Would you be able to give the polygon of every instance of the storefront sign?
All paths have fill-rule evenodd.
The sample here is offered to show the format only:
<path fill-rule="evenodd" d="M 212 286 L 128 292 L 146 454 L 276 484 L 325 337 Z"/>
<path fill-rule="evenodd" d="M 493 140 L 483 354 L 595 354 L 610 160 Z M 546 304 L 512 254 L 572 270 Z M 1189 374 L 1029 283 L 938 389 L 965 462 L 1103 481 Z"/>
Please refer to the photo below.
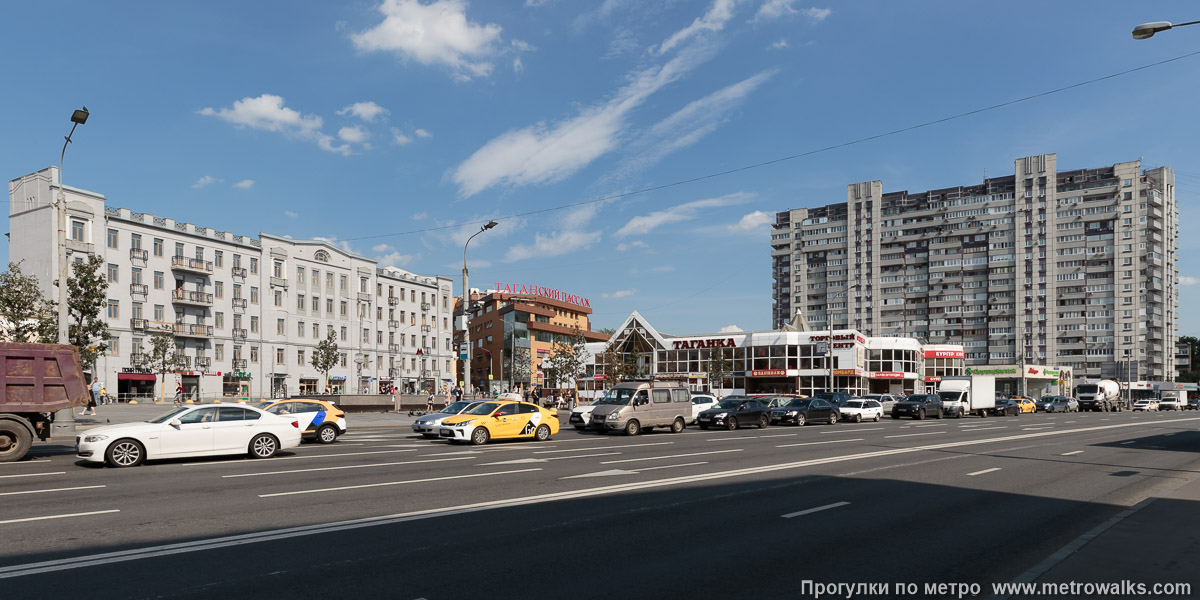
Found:
<path fill-rule="evenodd" d="M 832 373 L 836 376 L 854 376 L 859 374 L 858 369 L 835 369 Z"/>
<path fill-rule="evenodd" d="M 716 339 L 710 339 L 679 341 L 673 341 L 673 349 L 721 348 L 728 347 L 736 347 L 733 338 L 720 338 Z"/>
<path fill-rule="evenodd" d="M 902 379 L 906 375 L 902 372 L 874 372 L 871 376 L 875 378 L 894 379 Z"/>
<path fill-rule="evenodd" d="M 560 290 L 541 286 L 510 283 L 496 283 L 496 288 L 499 292 L 512 294 L 535 295 L 576 305 L 590 308 L 590 300 L 587 298 L 567 293 Z"/>
<path fill-rule="evenodd" d="M 1018 369 L 1012 368 L 967 368 L 964 372 L 968 375 L 974 374 L 989 375 L 1014 375 L 1019 374 Z"/>
<path fill-rule="evenodd" d="M 1062 371 L 1055 369 L 1043 369 L 1043 374 L 1047 376 L 1054 377 L 1060 377 Z"/>
<path fill-rule="evenodd" d="M 943 379 L 939 376 L 926 376 L 928 377 L 924 377 L 924 381 L 927 382 L 939 382 Z"/>
<path fill-rule="evenodd" d="M 832 336 L 832 341 L 846 341 L 862 343 L 865 344 L 866 340 L 864 337 L 852 334 L 839 334 Z M 831 337 L 827 335 L 820 335 L 816 336 L 812 336 L 809 338 L 811 342 L 815 342 L 828 341 Z M 850 347 L 854 344 L 840 345 L 835 343 L 834 347 Z"/>
<path fill-rule="evenodd" d="M 607 376 L 603 374 L 594 375 L 593 380 L 599 381 L 607 380 Z"/>
<path fill-rule="evenodd" d="M 964 350 L 926 350 L 924 353 L 924 358 L 945 358 L 964 359 Z"/>
<path fill-rule="evenodd" d="M 252 378 L 252 374 L 249 372 L 231 372 L 225 374 L 231 378 L 244 379 L 248 379 Z"/>
<path fill-rule="evenodd" d="M 785 370 L 779 369 L 767 369 L 765 370 L 755 370 L 751 371 L 751 377 L 776 377 L 785 375 Z"/>

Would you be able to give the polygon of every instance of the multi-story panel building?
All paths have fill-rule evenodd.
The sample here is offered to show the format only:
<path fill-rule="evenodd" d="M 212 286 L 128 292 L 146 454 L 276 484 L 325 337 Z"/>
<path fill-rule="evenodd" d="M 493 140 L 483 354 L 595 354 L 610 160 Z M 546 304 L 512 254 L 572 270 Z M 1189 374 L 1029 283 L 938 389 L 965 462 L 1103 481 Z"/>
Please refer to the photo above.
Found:
<path fill-rule="evenodd" d="M 90 253 L 102 257 L 108 284 L 105 317 L 111 333 L 110 350 L 97 361 L 97 374 L 113 393 L 147 397 L 155 391 L 155 378 L 144 369 L 151 336 L 160 331 L 170 331 L 188 366 L 166 378 L 166 395 L 173 395 L 177 382 L 193 398 L 248 397 L 331 391 L 342 393 L 379 393 L 395 386 L 405 391 L 450 385 L 454 369 L 449 324 L 452 281 L 444 276 L 420 276 L 392 267 L 380 267 L 375 261 L 319 240 L 299 240 L 263 233 L 257 237 L 234 234 L 123 208 L 107 208 L 105 195 L 67 186 L 67 246 L 75 263 Z M 57 264 L 54 198 L 58 191 L 56 168 L 50 168 L 10 181 L 10 258 L 37 279 L 48 297 L 53 297 Z M 310 361 L 318 344 L 332 334 L 339 348 L 340 359 L 324 384 Z"/>
<path fill-rule="evenodd" d="M 1176 243 L 1178 220 L 1173 170 L 1163 167 L 1143 170 L 1139 160 L 1106 167 L 1058 171 L 1055 154 L 1017 158 L 1013 175 L 985 179 L 981 184 L 915 192 L 883 192 L 880 180 L 849 185 L 846 202 L 779 212 L 770 237 L 774 281 L 772 322 L 778 328 L 799 312 L 814 330 L 854 328 L 869 335 L 915 336 L 931 342 L 962 344 L 968 365 L 1039 363 L 1073 368 L 1075 379 L 1155 380 L 1173 378 L 1177 296 Z"/>

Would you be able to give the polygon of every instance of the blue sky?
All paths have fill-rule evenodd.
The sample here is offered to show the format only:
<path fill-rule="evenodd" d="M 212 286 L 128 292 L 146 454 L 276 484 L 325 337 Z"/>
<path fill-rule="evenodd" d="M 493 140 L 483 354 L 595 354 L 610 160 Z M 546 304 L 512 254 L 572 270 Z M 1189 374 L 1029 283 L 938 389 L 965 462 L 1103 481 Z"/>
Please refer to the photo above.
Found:
<path fill-rule="evenodd" d="M 1138 22 L 1200 20 L 1200 7 L 1188 2 L 876 2 L 809 4 L 798 0 L 600 1 L 539 0 L 288 2 L 49 2 L 6 2 L 0 29 L 0 63 L 6 76 L 0 161 L 8 180 L 56 163 L 72 110 L 86 104 L 92 115 L 67 153 L 65 183 L 105 193 L 111 204 L 240 233 L 318 237 L 418 273 L 460 277 L 463 240 L 491 217 L 501 224 L 470 243 L 472 285 L 512 282 L 542 285 L 591 298 L 595 327 L 616 326 L 635 308 L 660 330 L 676 334 L 770 327 L 769 223 L 777 210 L 844 201 L 846 184 L 880 178 L 886 191 L 933 189 L 1011 173 L 1015 157 L 1056 152 L 1061 170 L 1135 160 L 1177 168 L 1182 232 L 1196 229 L 1193 207 L 1200 185 L 1197 106 L 1200 56 L 938 125 L 777 164 L 617 198 L 604 198 L 687 180 L 906 127 L 1198 51 L 1200 25 L 1135 42 L 1128 33 Z M 1186 308 L 1195 300 L 1197 241 L 1185 234 L 1180 238 L 1181 334 L 1200 334 L 1200 319 Z"/>

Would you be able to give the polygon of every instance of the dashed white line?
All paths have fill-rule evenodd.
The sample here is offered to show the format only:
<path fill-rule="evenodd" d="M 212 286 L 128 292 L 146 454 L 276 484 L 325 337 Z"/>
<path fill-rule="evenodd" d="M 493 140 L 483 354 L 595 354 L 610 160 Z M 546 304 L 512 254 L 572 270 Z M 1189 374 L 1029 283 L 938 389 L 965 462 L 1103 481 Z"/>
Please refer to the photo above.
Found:
<path fill-rule="evenodd" d="M 92 512 L 64 514 L 6 520 L 0 521 L 0 524 L 4 524 L 24 522 L 53 519 L 77 517 L 120 512 L 118 509 L 110 509 L 112 510 L 90 511 Z"/>
<path fill-rule="evenodd" d="M 863 438 L 857 438 L 853 439 L 844 439 L 810 442 L 787 444 L 778 445 L 775 447 L 779 448 L 803 446 L 829 444 L 850 442 L 863 441 Z"/>
<path fill-rule="evenodd" d="M 533 454 L 545 454 L 571 452 L 578 452 L 596 450 L 604 450 L 620 448 L 628 448 L 645 447 L 674 444 L 672 442 L 659 442 L 655 443 L 633 444 L 609 446 L 600 446 L 584 448 L 577 448 L 556 450 L 540 451 L 533 452 Z"/>
<path fill-rule="evenodd" d="M 261 498 L 339 491 L 420 483 L 439 481 L 493 476 L 538 471 L 543 470 L 540 468 L 526 469 L 474 474 L 441 477 L 401 481 L 377 483 L 306 490 L 257 495 Z"/>
<path fill-rule="evenodd" d="M 706 462 L 694 462 L 692 463 L 687 463 L 670 465 L 666 465 L 651 467 L 642 468 L 636 469 L 638 473 L 645 471 L 692 466 L 702 465 L 709 464 Z"/>
<path fill-rule="evenodd" d="M 609 461 L 603 461 L 599 464 L 614 464 L 655 460 L 693 456 L 710 455 L 720 453 L 740 452 L 745 449 L 726 449 L 728 450 L 710 451 L 671 455 L 647 457 Z"/>
<path fill-rule="evenodd" d="M 1124 445 L 1131 444 L 1135 443 L 1135 440 L 1130 440 L 1126 441 L 1120 442 L 1120 445 Z"/>
<path fill-rule="evenodd" d="M 41 473 L 18 474 L 12 475 L 0 475 L 0 479 L 7 478 L 13 478 L 32 477 L 37 476 L 60 475 L 65 474 L 65 472 L 45 472 Z"/>
<path fill-rule="evenodd" d="M 380 467 L 448 461 L 461 460 L 466 460 L 471 457 L 464 456 L 436 459 L 431 459 L 381 463 L 361 465 L 353 465 L 330 467 L 302 469 L 238 474 L 221 476 L 223 478 L 237 478 L 309 472 L 329 471 Z"/>
<path fill-rule="evenodd" d="M 1001 468 L 991 468 L 987 469 L 966 474 L 969 476 L 976 476 L 997 471 L 1001 470 Z"/>
<path fill-rule="evenodd" d="M 792 518 L 818 512 L 843 506 L 850 504 L 851 503 L 843 501 L 796 512 L 781 515 L 782 518 Z"/>
<path fill-rule="evenodd" d="M 63 488 L 50 489 L 32 490 L 0 493 L 0 496 L 22 495 L 29 494 L 44 493 L 68 491 L 102 488 L 107 487 L 104 485 L 95 485 L 91 486 L 86 486 Z"/>
<path fill-rule="evenodd" d="M 1078 451 L 1073 451 L 1060 454 L 1060 456 L 1069 456 L 1079 454 L 1085 452 L 1081 450 L 1076 450 Z"/>
<path fill-rule="evenodd" d="M 866 431 L 871 431 L 887 429 L 883 427 L 857 428 L 851 429 L 853 430 L 848 429 L 840 431 L 823 431 L 819 433 L 824 434 L 839 434 L 843 433 L 850 434 L 855 434 L 859 432 Z"/>
<path fill-rule="evenodd" d="M 287 456 L 283 457 L 275 457 L 270 460 L 274 461 L 319 458 L 333 458 L 349 456 L 355 456 L 410 452 L 415 452 L 417 449 L 404 449 L 400 450 L 387 450 L 359 452 L 328 454 Z M 234 460 L 232 461 L 211 461 L 184 463 L 179 465 L 185 467 L 215 465 L 217 464 L 228 465 L 244 465 L 248 463 L 241 461 Z"/>
<path fill-rule="evenodd" d="M 929 432 L 906 434 L 892 435 L 883 437 L 887 438 L 895 438 L 908 437 L 930 435 L 947 433 L 943 431 L 938 431 L 936 432 Z"/>
<path fill-rule="evenodd" d="M 988 430 L 1003 429 L 1007 428 L 1007 426 L 996 426 L 994 427 L 985 427 L 973 429 L 968 430 L 972 432 L 983 431 Z"/>

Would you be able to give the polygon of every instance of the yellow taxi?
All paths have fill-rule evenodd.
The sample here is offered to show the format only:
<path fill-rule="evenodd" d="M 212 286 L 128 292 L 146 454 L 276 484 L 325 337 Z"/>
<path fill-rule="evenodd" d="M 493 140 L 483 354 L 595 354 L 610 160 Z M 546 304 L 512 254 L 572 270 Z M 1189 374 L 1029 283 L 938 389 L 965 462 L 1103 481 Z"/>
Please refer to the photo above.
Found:
<path fill-rule="evenodd" d="M 1032 413 L 1036 412 L 1036 404 L 1032 399 L 1023 397 L 1012 397 L 1010 400 L 1019 407 L 1021 413 Z"/>
<path fill-rule="evenodd" d="M 439 427 L 439 437 L 456 443 L 461 442 L 482 445 L 493 439 L 532 439 L 543 442 L 559 431 L 559 421 L 557 411 L 519 400 L 502 397 L 495 400 L 483 401 L 477 406 L 461 414 L 446 418 Z"/>
<path fill-rule="evenodd" d="M 265 401 L 256 406 L 261 409 L 273 414 L 298 418 L 303 440 L 314 440 L 323 444 L 335 443 L 336 439 L 347 432 L 347 421 L 344 411 L 332 403 L 324 400 L 304 399 L 285 399 L 287 400 Z"/>

